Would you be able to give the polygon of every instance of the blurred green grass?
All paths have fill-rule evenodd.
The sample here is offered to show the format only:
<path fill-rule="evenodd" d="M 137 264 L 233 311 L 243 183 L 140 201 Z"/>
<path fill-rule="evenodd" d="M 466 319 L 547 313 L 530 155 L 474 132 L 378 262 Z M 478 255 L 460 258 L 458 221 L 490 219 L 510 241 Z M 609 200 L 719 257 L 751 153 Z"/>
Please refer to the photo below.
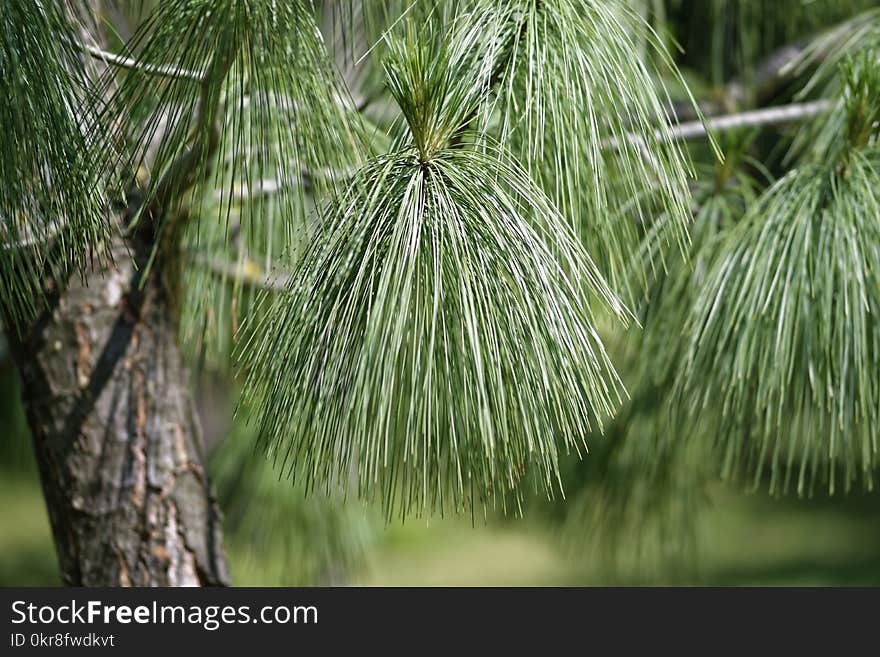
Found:
<path fill-rule="evenodd" d="M 55 553 L 51 540 L 51 531 L 36 472 L 18 473 L 3 472 L 0 476 L 0 586 L 29 586 L 60 585 Z"/>
<path fill-rule="evenodd" d="M 476 527 L 457 521 L 445 521 L 428 528 L 423 525 L 392 528 L 385 547 L 376 555 L 370 570 L 356 581 L 363 585 L 503 585 L 520 586 L 543 585 L 646 585 L 672 583 L 727 586 L 736 585 L 846 586 L 880 585 L 880 514 L 875 500 L 860 497 L 831 500 L 779 500 L 722 489 L 713 494 L 714 503 L 699 526 L 700 547 L 690 575 L 685 578 L 611 568 L 599 555 L 577 550 L 562 551 L 553 534 L 532 521 L 507 521 L 503 527 Z"/>
<path fill-rule="evenodd" d="M 713 502 L 700 525 L 700 550 L 691 575 L 675 583 L 714 585 L 880 585 L 880 508 L 875 495 L 808 500 L 772 499 L 762 495 L 748 495 L 721 487 L 712 493 Z M 526 518 L 472 525 L 469 519 L 421 520 L 393 524 L 380 531 L 379 543 L 362 569 L 335 583 L 376 586 L 587 585 L 667 583 L 662 574 L 646 574 L 619 568 L 612 570 L 604 560 L 588 551 L 562 550 L 557 536 L 542 522 Z M 0 585 L 56 585 L 59 581 L 48 521 L 35 472 L 3 472 L 0 489 Z M 231 566 L 237 585 L 278 585 L 271 559 L 280 558 L 282 546 L 269 546 L 257 556 L 233 535 L 228 537 Z"/>

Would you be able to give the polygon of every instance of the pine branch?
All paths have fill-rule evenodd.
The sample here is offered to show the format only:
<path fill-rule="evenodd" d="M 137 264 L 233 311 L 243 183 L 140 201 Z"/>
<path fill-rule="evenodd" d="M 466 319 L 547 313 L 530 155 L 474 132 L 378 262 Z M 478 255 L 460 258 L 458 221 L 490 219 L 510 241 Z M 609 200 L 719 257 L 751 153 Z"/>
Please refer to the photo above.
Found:
<path fill-rule="evenodd" d="M 172 197 L 181 193 L 195 182 L 193 178 L 200 166 L 206 168 L 219 144 L 219 127 L 217 117 L 220 104 L 220 95 L 217 91 L 228 74 L 236 55 L 236 50 L 232 48 L 225 51 L 219 52 L 212 62 L 210 70 L 201 81 L 201 90 L 191 145 L 176 157 L 156 186 L 148 211 L 148 216 L 155 216 L 166 207 Z"/>
<path fill-rule="evenodd" d="M 636 252 L 641 236 L 638 227 L 653 224 L 663 208 L 664 243 L 685 249 L 690 218 L 688 182 L 689 154 L 673 138 L 656 138 L 655 132 L 669 129 L 668 94 L 654 83 L 659 76 L 681 76 L 659 39 L 625 1 L 615 0 L 546 0 L 540 3 L 510 3 L 508 16 L 514 25 L 525 25 L 516 34 L 496 94 L 490 95 L 481 118 L 481 127 L 498 135 L 498 140 L 515 154 L 579 233 L 611 285 L 631 302 L 645 284 L 643 273 L 634 271 L 629 254 Z M 644 59 L 635 55 L 644 44 L 655 56 Z M 489 34 L 490 46 L 498 38 Z M 595 84 L 602 79 L 614 84 Z"/>
<path fill-rule="evenodd" d="M 678 124 L 673 126 L 665 133 L 657 131 L 657 139 L 689 140 L 707 135 L 707 129 L 712 132 L 721 132 L 740 129 L 748 127 L 756 127 L 789 123 L 808 120 L 825 113 L 831 109 L 832 102 L 825 100 L 806 103 L 799 103 L 716 117 L 708 118 L 705 123 L 701 121 L 691 121 Z"/>
<path fill-rule="evenodd" d="M 266 316 L 248 329 L 256 337 L 239 345 L 250 374 L 245 394 L 255 406 L 262 439 L 280 469 L 291 477 L 302 476 L 309 488 L 328 486 L 357 468 L 360 494 L 382 497 L 386 511 L 419 512 L 432 508 L 506 503 L 528 469 L 549 493 L 558 487 L 558 454 L 583 449 L 583 440 L 620 402 L 618 382 L 594 326 L 590 300 L 603 301 L 619 313 L 625 313 L 553 206 L 524 173 L 495 156 L 456 148 L 436 153 L 412 148 L 372 161 L 327 210 L 297 266 L 293 284 L 266 307 Z"/>
<path fill-rule="evenodd" d="M 119 68 L 138 71 L 157 76 L 180 80 L 188 80 L 199 83 L 203 82 L 205 78 L 205 73 L 187 70 L 168 65 L 155 65 L 133 59 L 103 50 L 98 47 L 79 42 L 73 41 L 71 43 L 97 60 Z"/>
<path fill-rule="evenodd" d="M 84 125 L 89 122 L 84 90 L 91 84 L 78 53 L 68 42 L 75 37 L 61 3 L 35 3 L 29 0 L 6 0 L 0 13 L 0 29 L 4 36 L 0 45 L 0 110 L 3 128 L 0 134 L 0 263 L 0 306 L 10 322 L 29 319 L 42 298 L 44 274 L 48 266 L 70 271 L 87 267 L 97 247 L 108 235 L 111 227 L 105 213 L 104 170 L 93 165 L 97 150 L 85 133 Z"/>
<path fill-rule="evenodd" d="M 69 225 L 68 219 L 62 216 L 52 220 L 51 224 L 40 226 L 39 232 L 29 225 L 23 226 L 18 237 L 10 240 L 6 234 L 8 231 L 0 226 L 0 251 L 15 251 L 26 248 L 35 247 L 51 244 Z"/>
<path fill-rule="evenodd" d="M 653 137 L 659 141 L 680 141 L 700 138 L 706 136 L 710 132 L 715 133 L 736 130 L 749 127 L 758 127 L 810 120 L 832 110 L 833 105 L 828 99 L 805 103 L 798 103 L 709 118 L 705 121 L 691 121 L 675 124 L 664 130 L 656 130 Z M 627 143 L 645 150 L 646 156 L 649 152 L 645 146 L 643 138 L 639 135 L 632 133 L 627 136 Z M 616 150 L 620 149 L 620 141 L 613 138 L 606 141 L 604 145 L 607 149 Z"/>
<path fill-rule="evenodd" d="M 233 204 L 243 200 L 253 201 L 236 208 L 247 233 L 264 234 L 267 206 L 260 191 L 264 180 L 291 181 L 272 208 L 281 223 L 292 226 L 303 223 L 307 209 L 306 188 L 318 195 L 336 183 L 332 176 L 320 172 L 343 170 L 355 163 L 364 146 L 359 124 L 322 46 L 308 3 L 241 2 L 237 0 L 173 0 L 159 6 L 148 24 L 157 27 L 138 32 L 124 51 L 138 53 L 139 60 L 154 65 L 173 64 L 176 71 L 205 71 L 199 86 L 186 79 L 157 80 L 141 69 L 121 79 L 112 125 L 119 125 L 114 141 L 134 143 L 121 169 L 135 172 L 148 163 L 153 171 L 148 198 L 150 215 L 158 217 L 170 203 L 194 189 L 193 202 L 201 204 L 219 196 L 213 208 L 219 218 L 230 218 Z M 170 125 L 157 145 L 146 150 L 157 125 Z M 311 173 L 305 185 L 295 183 L 304 171 Z M 192 216 L 203 216 L 202 207 Z"/>
<path fill-rule="evenodd" d="M 880 337 L 877 321 L 880 285 L 876 264 L 880 205 L 876 133 L 880 111 L 880 72 L 876 70 L 877 52 L 868 50 L 843 64 L 841 98 L 828 118 L 812 160 L 793 169 L 769 189 L 726 234 L 686 320 L 687 345 L 675 389 L 684 412 L 713 419 L 724 456 L 724 475 L 751 472 L 757 485 L 765 471 L 769 471 L 771 492 L 785 491 L 793 485 L 803 495 L 819 480 L 826 480 L 831 493 L 840 485 L 847 491 L 859 477 L 871 489 L 878 464 L 877 426 L 880 395 L 876 373 Z"/>

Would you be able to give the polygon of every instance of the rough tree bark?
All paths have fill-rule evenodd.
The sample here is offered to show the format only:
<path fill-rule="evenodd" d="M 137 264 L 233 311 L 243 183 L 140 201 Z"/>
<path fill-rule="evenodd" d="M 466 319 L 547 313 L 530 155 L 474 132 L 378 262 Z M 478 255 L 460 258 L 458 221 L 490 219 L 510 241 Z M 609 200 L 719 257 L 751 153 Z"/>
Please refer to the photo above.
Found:
<path fill-rule="evenodd" d="M 19 336 L 11 335 L 12 350 L 21 374 L 24 400 L 64 582 L 73 585 L 221 585 L 230 582 L 221 542 L 221 520 L 205 470 L 200 428 L 187 371 L 179 349 L 169 296 L 157 275 L 141 280 L 150 244 L 124 244 L 121 239 L 114 244 L 112 256 L 83 279 L 75 274 L 64 289 L 49 275 L 50 306 Z"/>
<path fill-rule="evenodd" d="M 163 284 L 163 259 L 146 267 L 156 238 L 148 222 L 134 236 L 116 238 L 85 276 L 47 272 L 45 283 L 49 301 L 45 310 L 30 324 L 8 334 L 11 350 L 21 375 L 24 401 L 64 583 L 71 585 L 140 586 L 226 585 L 230 581 L 221 541 L 221 517 L 206 474 L 201 431 L 187 370 L 178 346 L 173 297 Z M 89 0 L 96 16 L 100 9 L 100 0 Z"/>

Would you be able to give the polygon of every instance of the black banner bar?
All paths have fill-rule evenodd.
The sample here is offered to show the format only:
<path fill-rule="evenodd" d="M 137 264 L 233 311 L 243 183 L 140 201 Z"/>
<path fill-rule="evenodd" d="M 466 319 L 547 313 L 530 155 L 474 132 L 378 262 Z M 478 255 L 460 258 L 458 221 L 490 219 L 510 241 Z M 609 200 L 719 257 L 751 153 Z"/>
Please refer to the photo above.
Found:
<path fill-rule="evenodd" d="M 481 589 L 297 588 L 165 589 L 0 589 L 4 633 L 0 640 L 0 655 L 14 655 L 40 649 L 158 655 L 170 649 L 174 655 L 185 649 L 271 655 L 279 650 L 323 654 L 346 650 L 416 654 L 448 650 L 458 654 L 521 652 L 525 651 L 612 654 L 632 649 L 703 648 L 706 654 L 725 653 L 734 648 L 764 651 L 773 640 L 790 649 L 799 644 L 837 651 L 845 646 L 872 645 L 877 649 L 876 619 L 880 601 L 879 590 L 659 589 Z"/>

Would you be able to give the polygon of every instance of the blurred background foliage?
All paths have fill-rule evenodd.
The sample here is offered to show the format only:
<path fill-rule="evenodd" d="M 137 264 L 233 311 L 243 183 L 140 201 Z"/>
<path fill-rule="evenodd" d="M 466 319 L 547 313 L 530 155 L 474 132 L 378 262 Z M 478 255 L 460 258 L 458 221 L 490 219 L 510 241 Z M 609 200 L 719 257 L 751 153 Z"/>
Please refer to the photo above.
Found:
<path fill-rule="evenodd" d="M 525 499 L 521 517 L 486 511 L 470 517 L 436 517 L 386 522 L 380 508 L 338 495 L 305 494 L 280 475 L 258 450 L 247 407 L 238 406 L 239 388 L 228 365 L 242 317 L 256 312 L 254 287 L 272 267 L 294 261 L 301 235 L 286 222 L 273 223 L 272 200 L 235 194 L 225 210 L 228 222 L 194 222 L 187 240 L 203 254 L 184 271 L 181 337 L 190 355 L 215 482 L 224 512 L 233 577 L 238 585 L 366 584 L 371 585 L 555 585 L 683 583 L 721 585 L 880 585 L 880 495 L 858 489 L 832 495 L 821 485 L 805 496 L 771 497 L 761 475 L 720 477 L 714 422 L 676 416 L 668 397 L 683 350 L 677 347 L 685 317 L 698 296 L 725 229 L 738 223 L 763 192 L 791 168 L 793 153 L 807 151 L 817 128 L 808 124 L 736 131 L 718 137 L 725 159 L 719 163 L 705 141 L 688 145 L 697 174 L 692 186 L 695 213 L 687 260 L 673 250 L 651 279 L 639 311 L 640 326 L 625 332 L 609 325 L 604 336 L 631 396 L 582 460 L 572 457 L 564 463 L 565 499 L 548 500 L 541 493 Z M 843 43 L 877 37 L 876 0 L 629 0 L 668 47 L 706 116 L 824 96 L 835 88 L 827 69 L 836 63 Z M 4 347 L 0 359 L 0 585 L 58 584 L 56 562 L 12 364 Z M 389 124 L 381 71 L 355 65 L 358 55 L 373 43 L 395 13 L 379 2 L 356 18 L 360 27 L 353 36 L 339 26 L 351 23 L 326 3 L 322 27 L 356 102 L 366 107 L 363 113 L 380 150 Z M 695 118 L 683 84 L 672 74 L 662 81 L 671 91 L 674 112 L 683 120 Z M 234 239 L 238 219 L 258 212 L 270 220 Z M 116 11 L 130 20 L 152 2 L 117 2 Z M 235 269 L 207 266 L 215 254 Z M 307 190 L 290 202 L 310 204 Z"/>
<path fill-rule="evenodd" d="M 571 518 L 566 525 L 559 522 L 560 510 L 540 505 L 521 518 L 434 518 L 384 524 L 381 511 L 295 495 L 288 485 L 263 468 L 250 449 L 245 470 L 238 482 L 241 504 L 230 508 L 227 488 L 227 544 L 235 584 L 266 586 L 338 584 L 389 586 L 499 585 L 530 586 L 695 584 L 702 585 L 880 585 L 880 506 L 875 495 L 864 494 L 806 499 L 770 497 L 763 492 L 750 494 L 736 486 L 716 484 L 701 489 L 699 518 L 683 518 L 689 533 L 686 556 L 664 544 L 665 559 L 656 559 L 656 543 L 643 543 L 641 552 L 625 541 L 638 541 L 637 534 L 608 543 L 607 536 L 589 536 L 589 529 L 595 518 Z M 0 586 L 60 585 L 50 529 L 22 418 L 16 404 L 3 405 L 4 435 L 0 484 Z M 3 372 L 4 399 L 15 398 L 16 376 L 7 367 Z M 580 494 L 593 503 L 603 492 L 586 488 Z M 675 535 L 673 544 L 681 547 L 682 535 Z M 609 551 L 625 547 L 626 555 Z"/>

